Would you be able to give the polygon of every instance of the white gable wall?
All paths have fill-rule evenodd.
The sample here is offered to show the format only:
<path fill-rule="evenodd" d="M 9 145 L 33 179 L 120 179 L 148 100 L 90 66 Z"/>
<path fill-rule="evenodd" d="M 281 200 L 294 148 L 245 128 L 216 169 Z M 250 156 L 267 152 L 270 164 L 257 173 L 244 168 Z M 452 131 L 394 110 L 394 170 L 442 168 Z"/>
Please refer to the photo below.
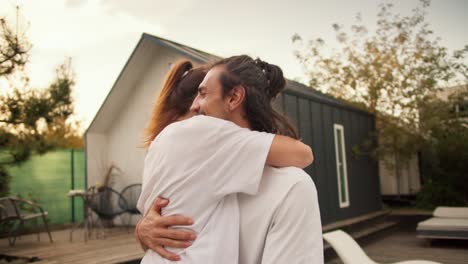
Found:
<path fill-rule="evenodd" d="M 87 183 L 88 187 L 103 183 L 104 177 L 109 166 L 108 162 L 107 147 L 107 136 L 103 133 L 88 133 L 86 136 L 86 149 Z"/>
<path fill-rule="evenodd" d="M 143 133 L 149 119 L 152 110 L 153 104 L 163 82 L 166 74 L 170 68 L 170 64 L 182 57 L 168 49 L 163 49 L 159 49 L 152 62 L 141 79 L 134 88 L 126 104 L 121 107 L 119 113 L 113 113 L 116 117 L 113 122 L 108 132 L 107 154 L 109 163 L 117 166 L 121 171 L 115 174 L 113 181 L 113 188 L 119 191 L 128 185 L 135 183 L 141 183 L 143 165 L 146 151 L 143 145 Z"/>
<path fill-rule="evenodd" d="M 88 187 L 98 184 L 103 184 L 107 173 L 111 165 L 119 168 L 111 174 L 110 186 L 119 192 L 128 185 L 135 183 L 141 183 L 144 160 L 146 154 L 146 150 L 143 146 L 143 133 L 151 114 L 154 102 L 159 92 L 164 80 L 165 75 L 169 70 L 171 64 L 178 60 L 183 58 L 181 54 L 176 53 L 170 49 L 159 47 L 154 54 L 148 53 L 152 58 L 146 69 L 139 75 L 139 81 L 135 83 L 123 104 L 121 104 L 117 111 L 112 112 L 112 115 L 106 115 L 105 122 L 109 122 L 109 119 L 112 119 L 108 128 L 103 127 L 101 123 L 96 125 L 97 129 L 90 129 L 86 135 L 87 177 L 88 183 Z M 131 222 L 135 224 L 139 217 L 134 217 Z M 120 219 L 117 219 L 116 224 L 120 224 Z"/>

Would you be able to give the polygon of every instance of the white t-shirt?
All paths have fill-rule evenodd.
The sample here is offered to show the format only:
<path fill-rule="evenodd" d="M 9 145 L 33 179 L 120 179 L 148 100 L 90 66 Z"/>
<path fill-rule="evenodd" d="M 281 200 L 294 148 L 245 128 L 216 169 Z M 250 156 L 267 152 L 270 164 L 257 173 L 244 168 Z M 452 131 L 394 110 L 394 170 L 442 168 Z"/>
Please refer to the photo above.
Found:
<path fill-rule="evenodd" d="M 256 195 L 238 194 L 240 213 L 240 237 L 239 264 L 282 264 L 286 263 L 297 264 L 324 264 L 323 251 L 322 228 L 316 187 L 310 176 L 302 170 L 294 167 L 276 168 L 266 166 Z"/>
<path fill-rule="evenodd" d="M 263 172 L 266 160 L 274 135 L 242 128 L 229 121 L 206 116 L 197 116 L 187 120 L 176 122 L 166 127 L 155 139 L 150 145 L 145 161 L 143 176 L 142 191 L 137 206 L 140 211 L 146 213 L 151 207 L 156 197 L 161 196 L 170 199 L 169 205 L 162 210 L 162 215 L 182 214 L 194 218 L 194 225 L 187 227 L 172 227 L 176 228 L 189 228 L 197 233 L 197 238 L 188 249 L 167 248 L 171 251 L 181 256 L 181 263 L 238 263 L 239 227 L 239 211 L 236 193 L 256 194 Z M 151 250 L 147 251 L 141 263 L 172 263 Z"/>

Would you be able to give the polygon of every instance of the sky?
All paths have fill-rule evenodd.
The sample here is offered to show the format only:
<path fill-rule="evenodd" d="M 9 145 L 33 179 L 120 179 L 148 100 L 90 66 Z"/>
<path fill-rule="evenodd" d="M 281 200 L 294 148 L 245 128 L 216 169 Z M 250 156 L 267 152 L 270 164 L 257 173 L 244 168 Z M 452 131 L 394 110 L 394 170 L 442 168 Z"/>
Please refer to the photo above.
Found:
<path fill-rule="evenodd" d="M 143 32 L 165 38 L 223 57 L 241 54 L 247 54 L 281 66 L 287 78 L 305 80 L 302 68 L 293 54 L 295 48 L 291 40 L 292 34 L 299 33 L 305 40 L 320 37 L 326 40 L 333 48 L 335 37 L 331 25 L 336 23 L 350 26 L 355 20 L 356 13 L 360 13 L 365 24 L 371 28 L 375 22 L 380 0 L 288 0 L 239 0 L 233 1 L 211 0 L 22 0 L 0 0 L 0 17 L 4 16 L 14 22 L 16 5 L 20 7 L 20 23 L 32 45 L 30 60 L 26 70 L 32 87 L 46 87 L 54 79 L 56 67 L 70 57 L 76 77 L 76 83 L 73 94 L 77 116 L 82 123 L 82 130 L 87 128 L 104 100 L 141 36 Z M 427 19 L 436 35 L 441 38 L 441 44 L 452 50 L 461 48 L 468 43 L 468 36 L 466 28 L 468 24 L 468 0 L 433 0 L 428 11 Z M 402 14 L 409 14 L 411 9 L 417 6 L 418 0 L 397 0 L 391 1 L 395 6 L 395 11 Z M 7 90 L 6 84 L 0 82 L 0 92 Z"/>

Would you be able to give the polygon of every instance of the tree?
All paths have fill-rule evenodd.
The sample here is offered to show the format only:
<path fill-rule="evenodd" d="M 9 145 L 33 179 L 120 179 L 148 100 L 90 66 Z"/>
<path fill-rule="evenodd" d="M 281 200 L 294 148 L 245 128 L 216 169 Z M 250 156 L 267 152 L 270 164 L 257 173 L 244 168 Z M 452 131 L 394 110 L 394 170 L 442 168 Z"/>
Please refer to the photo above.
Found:
<path fill-rule="evenodd" d="M 0 43 L 0 79 L 9 79 L 10 89 L 0 95 L 0 196 L 8 195 L 9 176 L 5 166 L 19 164 L 25 161 L 34 153 L 42 154 L 58 146 L 65 146 L 68 139 L 74 139 L 78 136 L 73 126 L 67 122 L 74 112 L 74 107 L 71 95 L 72 88 L 75 82 L 74 77 L 69 60 L 57 68 L 55 80 L 45 89 L 30 89 L 26 80 L 26 87 L 16 87 L 14 80 L 18 72 L 22 73 L 23 67 L 27 62 L 30 48 L 30 44 L 23 35 L 15 34 L 5 20 L 1 18 L 2 28 Z"/>
<path fill-rule="evenodd" d="M 417 197 L 418 206 L 423 208 L 432 209 L 438 205 L 455 206 L 465 206 L 468 202 L 468 163 L 466 162 L 468 159 L 468 85 L 455 87 L 452 93 L 445 101 L 436 96 L 429 97 L 421 111 L 421 120 L 420 125 L 425 131 L 429 131 L 427 139 L 422 149 L 421 170 L 424 173 L 426 182 Z"/>
<path fill-rule="evenodd" d="M 13 31 L 7 22 L 6 18 L 0 17 L 0 77 L 4 77 L 12 74 L 15 70 L 20 69 L 26 64 L 29 58 L 29 51 L 31 46 L 29 42 L 25 36 L 17 31 L 13 33 Z M 17 7 L 17 14 L 19 13 L 19 9 Z"/>
<path fill-rule="evenodd" d="M 297 33 L 292 39 L 296 45 L 295 56 L 303 66 L 308 77 L 310 86 L 352 103 L 376 115 L 376 134 L 379 144 L 374 153 L 376 157 L 382 158 L 390 155 L 395 157 L 394 167 L 398 178 L 402 167 L 421 147 L 429 131 L 421 130 L 419 113 L 425 102 L 426 98 L 447 84 L 455 82 L 467 82 L 466 54 L 468 53 L 468 45 L 452 54 L 445 47 L 441 46 L 425 19 L 426 11 L 430 4 L 430 0 L 421 0 L 419 5 L 407 16 L 402 16 L 393 12 L 392 3 L 381 3 L 375 31 L 372 35 L 363 23 L 360 15 L 356 15 L 356 23 L 350 27 L 349 34 L 342 25 L 333 24 L 339 48 L 330 53 L 326 49 L 326 42 L 320 38 L 312 39 L 306 45 Z"/>

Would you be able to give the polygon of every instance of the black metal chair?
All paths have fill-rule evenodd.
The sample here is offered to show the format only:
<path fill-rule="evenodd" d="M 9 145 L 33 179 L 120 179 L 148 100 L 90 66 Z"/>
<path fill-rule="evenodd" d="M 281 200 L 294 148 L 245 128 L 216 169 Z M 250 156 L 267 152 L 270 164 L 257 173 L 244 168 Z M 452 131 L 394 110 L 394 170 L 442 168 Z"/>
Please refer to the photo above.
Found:
<path fill-rule="evenodd" d="M 10 246 L 14 246 L 17 237 L 21 235 L 21 231 L 24 227 L 25 221 L 34 219 L 37 232 L 38 242 L 40 239 L 40 231 L 38 227 L 37 219 L 42 218 L 44 225 L 49 237 L 51 243 L 53 243 L 52 237 L 48 227 L 47 220 L 48 212 L 44 211 L 41 206 L 31 201 L 15 197 L 0 197 L 0 227 L 2 228 L 2 232 L 4 231 L 8 233 L 8 238 Z M 27 211 L 20 209 L 25 207 L 29 207 Z"/>
<path fill-rule="evenodd" d="M 125 209 L 127 205 L 125 200 L 120 193 L 109 187 L 102 187 L 100 188 L 96 188 L 95 192 L 92 195 L 88 200 L 88 205 L 91 210 L 97 215 L 98 219 L 97 223 L 103 228 L 106 227 L 113 227 L 113 221 L 116 217 L 120 218 L 123 213 L 125 213 Z M 122 208 L 121 203 L 124 206 Z"/>
<path fill-rule="evenodd" d="M 137 204 L 140 194 L 141 194 L 142 184 L 131 184 L 123 189 L 121 193 L 122 198 L 119 202 L 120 207 L 125 210 L 125 212 L 129 214 L 129 219 L 127 225 L 128 226 L 130 226 L 133 215 L 138 215 L 142 213 L 137 209 Z"/>

